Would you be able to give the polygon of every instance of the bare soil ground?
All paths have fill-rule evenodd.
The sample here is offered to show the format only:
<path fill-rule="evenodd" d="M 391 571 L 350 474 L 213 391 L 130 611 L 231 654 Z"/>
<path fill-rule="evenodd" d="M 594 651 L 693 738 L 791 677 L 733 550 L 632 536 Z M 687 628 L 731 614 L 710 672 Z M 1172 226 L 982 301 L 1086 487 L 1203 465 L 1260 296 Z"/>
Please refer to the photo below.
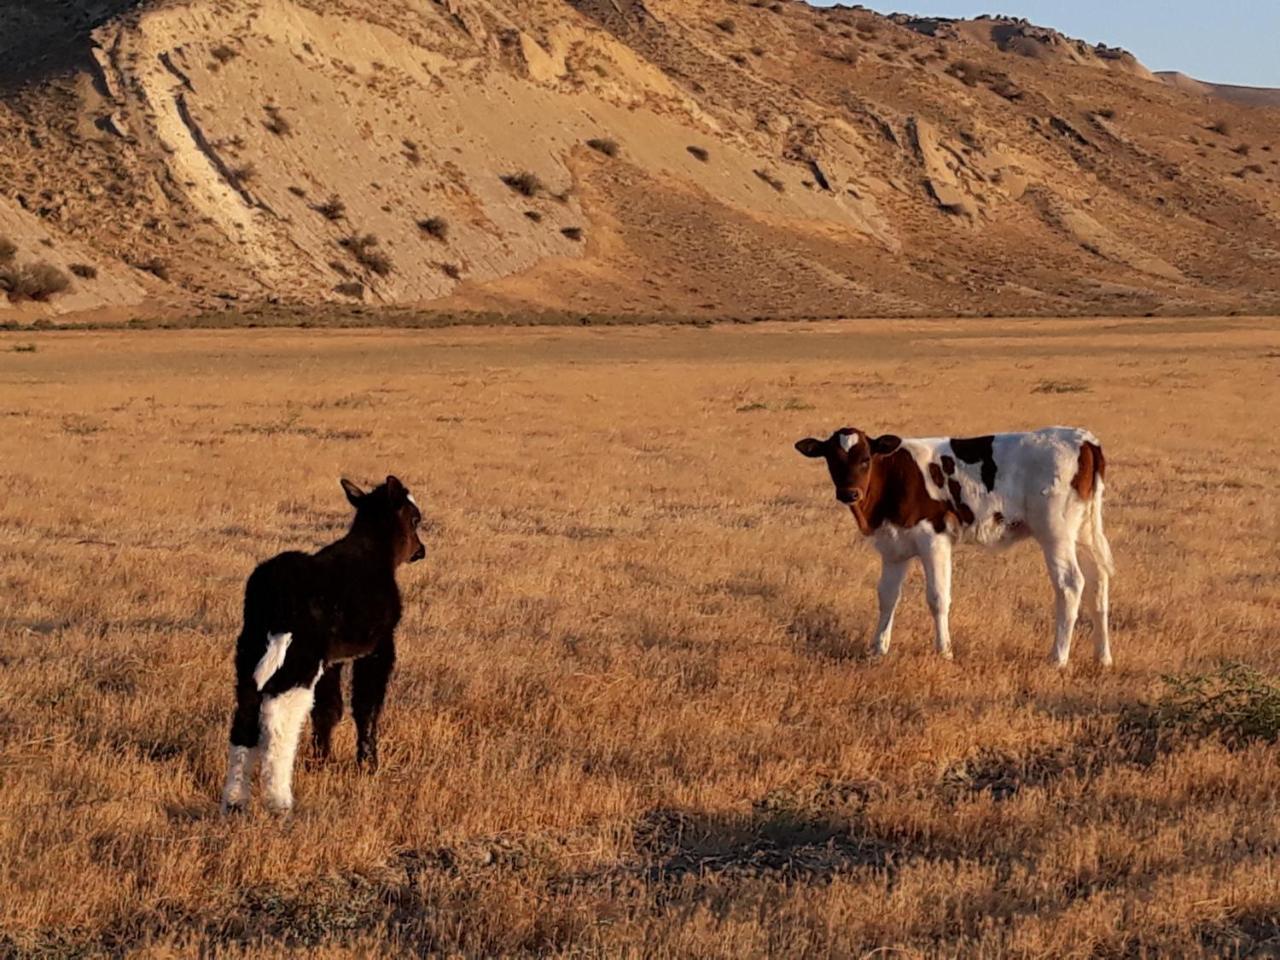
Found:
<path fill-rule="evenodd" d="M 1229 737 L 1148 708 L 1171 695 L 1162 675 L 1210 672 L 1225 658 L 1280 674 L 1279 498 L 1280 329 L 1274 320 L 1234 320 L 946 321 L 583 330 L 21 332 L 0 339 L 0 956 L 185 955 L 218 941 L 225 955 L 370 955 L 389 948 L 455 956 L 865 956 L 1152 956 L 1271 956 L 1280 944 L 1280 747 L 1255 731 Z M 933 658 L 918 576 L 910 583 L 890 660 L 866 662 L 876 564 L 815 467 L 790 450 L 795 438 L 845 424 L 912 435 L 967 434 L 1059 422 L 1084 424 L 1102 436 L 1110 461 L 1108 523 L 1120 570 L 1114 593 L 1116 669 L 1100 675 L 1082 636 L 1069 673 L 1046 668 L 1052 605 L 1036 551 L 957 554 L 954 665 Z M 285 548 L 316 548 L 339 534 L 349 518 L 337 477 L 371 482 L 394 470 L 414 488 L 429 514 L 429 561 L 403 572 L 407 602 L 378 775 L 355 774 L 350 724 L 343 724 L 333 767 L 299 770 L 294 818 L 217 816 L 242 581 L 256 561 Z"/>

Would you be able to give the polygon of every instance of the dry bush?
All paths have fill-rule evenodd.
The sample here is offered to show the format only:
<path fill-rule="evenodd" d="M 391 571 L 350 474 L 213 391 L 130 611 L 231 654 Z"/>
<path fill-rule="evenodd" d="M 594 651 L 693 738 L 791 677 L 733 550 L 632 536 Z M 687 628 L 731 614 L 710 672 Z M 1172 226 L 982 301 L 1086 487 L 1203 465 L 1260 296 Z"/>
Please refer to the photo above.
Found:
<path fill-rule="evenodd" d="M 292 126 L 282 112 L 280 107 L 270 104 L 263 107 L 268 117 L 263 124 L 268 131 L 278 136 L 288 136 L 292 131 Z"/>
<path fill-rule="evenodd" d="M 16 245 L 8 237 L 0 236 L 0 264 L 10 263 L 14 258 L 18 249 Z"/>
<path fill-rule="evenodd" d="M 704 163 L 709 162 L 710 155 L 708 150 L 700 146 L 691 146 L 686 147 L 688 153 L 698 160 Z"/>
<path fill-rule="evenodd" d="M 365 286 L 362 282 L 356 281 L 345 281 L 335 285 L 334 290 L 341 295 L 354 298 L 363 298 L 365 291 Z"/>
<path fill-rule="evenodd" d="M 419 220 L 417 224 L 420 229 L 429 236 L 442 242 L 447 240 L 449 229 L 448 222 L 444 218 L 437 216 L 433 216 Z"/>
<path fill-rule="evenodd" d="M 296 185 L 292 185 L 287 188 L 290 193 L 299 198 L 305 198 L 307 195 L 307 190 Z"/>
<path fill-rule="evenodd" d="M 737 33 L 737 24 L 732 18 L 725 18 L 716 21 L 715 26 L 723 32 L 731 35 Z"/>
<path fill-rule="evenodd" d="M 401 141 L 404 149 L 404 156 L 407 162 L 414 166 L 418 166 L 422 164 L 423 158 L 421 154 L 419 145 L 414 141 L 410 139 L 405 139 Z"/>
<path fill-rule="evenodd" d="M 130 261 L 130 265 L 139 270 L 150 273 L 160 279 L 167 282 L 170 278 L 169 263 L 162 257 L 156 256 L 140 260 Z"/>
<path fill-rule="evenodd" d="M 462 275 L 461 267 L 456 264 L 444 262 L 439 265 L 442 272 L 451 279 L 456 280 L 461 279 Z"/>
<path fill-rule="evenodd" d="M 572 226 L 561 228 L 561 234 L 572 241 L 581 241 L 583 238 L 583 232 L 582 227 Z"/>
<path fill-rule="evenodd" d="M 785 184 L 779 179 L 768 171 L 763 169 L 756 169 L 752 171 L 759 179 L 768 184 L 771 188 L 780 193 L 785 191 Z"/>
<path fill-rule="evenodd" d="M 320 204 L 315 205 L 311 208 L 330 221 L 335 222 L 344 218 L 346 214 L 346 207 L 344 202 L 336 195 L 331 195 L 329 199 Z"/>
<path fill-rule="evenodd" d="M 374 234 L 354 234 L 336 241 L 362 266 L 380 276 L 387 276 L 392 272 L 393 266 L 389 256 L 378 249 L 381 240 Z"/>
<path fill-rule="evenodd" d="M 4 293 L 9 300 L 16 302 L 26 300 L 45 302 L 54 296 L 67 290 L 70 286 L 70 280 L 62 270 L 51 264 L 43 261 L 20 266 L 10 265 L 0 266 L 0 292 Z"/>
<path fill-rule="evenodd" d="M 1229 122 L 1225 120 L 1216 120 L 1206 126 L 1206 129 L 1225 137 L 1230 135 L 1233 128 Z"/>
<path fill-rule="evenodd" d="M 72 274 L 81 279 L 85 279 L 89 280 L 96 279 L 98 275 L 98 271 L 96 267 L 92 265 L 81 263 L 70 263 L 68 268 Z"/>
<path fill-rule="evenodd" d="M 233 186 L 239 187 L 243 187 L 252 182 L 258 176 L 256 165 L 251 162 L 245 162 L 229 169 L 229 179 Z"/>
<path fill-rule="evenodd" d="M 600 153 L 612 158 L 617 157 L 620 152 L 620 146 L 616 140 L 603 138 L 593 138 L 586 141 L 586 145 L 590 148 Z"/>
<path fill-rule="evenodd" d="M 33 353 L 37 352 L 37 345 L 33 343 L 16 343 L 11 348 L 11 352 L 18 353 Z"/>
<path fill-rule="evenodd" d="M 526 197 L 533 198 L 543 192 L 545 188 L 543 183 L 536 173 L 525 171 L 505 175 L 501 177 L 502 182 L 515 192 Z"/>
<path fill-rule="evenodd" d="M 239 56 L 239 53 L 233 48 L 225 44 L 221 44 L 211 49 L 210 54 L 218 64 L 225 65 Z"/>
<path fill-rule="evenodd" d="M 543 214 L 536 210 L 528 210 L 524 212 L 524 216 L 531 221 L 535 223 L 541 223 L 543 219 Z"/>

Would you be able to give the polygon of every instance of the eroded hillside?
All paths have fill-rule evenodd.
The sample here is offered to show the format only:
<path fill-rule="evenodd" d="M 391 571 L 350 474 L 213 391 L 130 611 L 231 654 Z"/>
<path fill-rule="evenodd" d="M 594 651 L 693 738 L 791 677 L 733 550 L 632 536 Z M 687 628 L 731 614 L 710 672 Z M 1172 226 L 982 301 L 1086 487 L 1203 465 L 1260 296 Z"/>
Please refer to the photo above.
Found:
<path fill-rule="evenodd" d="M 1229 100 L 1188 85 L 1161 82 L 1124 51 L 1088 46 L 1020 21 L 911 19 L 787 2 L 704 0 L 177 0 L 152 4 L 65 2 L 15 5 L 5 14 L 7 88 L 0 109 L 0 233 L 15 248 L 0 266 L 0 317 L 200 310 L 263 301 L 430 305 L 450 309 L 745 316 L 1272 311 L 1280 307 L 1280 109 Z M 42 262 L 67 274 L 67 290 L 45 290 L 28 274 Z"/>

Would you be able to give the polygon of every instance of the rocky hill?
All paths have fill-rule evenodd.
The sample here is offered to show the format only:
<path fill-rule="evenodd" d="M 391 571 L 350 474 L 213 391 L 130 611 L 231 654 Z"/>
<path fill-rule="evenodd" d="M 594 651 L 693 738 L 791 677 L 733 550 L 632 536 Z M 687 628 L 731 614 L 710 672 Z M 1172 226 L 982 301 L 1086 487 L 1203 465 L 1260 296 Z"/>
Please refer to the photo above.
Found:
<path fill-rule="evenodd" d="M 1263 97 L 1225 98 L 1208 86 L 1160 80 L 1124 51 L 1087 45 L 1016 19 L 949 21 L 759 0 L 20 0 L 0 10 L 0 289 L 0 322 L 67 313 L 89 318 L 207 310 L 259 302 L 411 305 L 437 309 L 703 316 L 811 316 L 1276 311 L 1280 305 L 1280 111 Z"/>

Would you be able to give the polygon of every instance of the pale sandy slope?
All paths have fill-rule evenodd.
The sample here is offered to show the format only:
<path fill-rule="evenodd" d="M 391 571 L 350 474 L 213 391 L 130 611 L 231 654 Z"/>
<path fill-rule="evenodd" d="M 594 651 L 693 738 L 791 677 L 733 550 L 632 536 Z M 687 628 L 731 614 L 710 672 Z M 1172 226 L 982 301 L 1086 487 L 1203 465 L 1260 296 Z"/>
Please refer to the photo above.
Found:
<path fill-rule="evenodd" d="M 110 308 L 181 311 L 265 300 L 424 304 L 438 308 L 755 316 L 982 312 L 1047 313 L 1273 309 L 1280 300 L 1273 268 L 1280 256 L 1280 191 L 1275 190 L 1280 124 L 1274 112 L 1214 100 L 1155 81 L 1132 57 L 1012 21 L 889 20 L 866 12 L 720 2 L 511 0 L 172 0 L 121 16 L 98 8 L 82 48 L 55 64 L 35 60 L 0 108 L 0 232 L 19 244 L 19 261 L 92 262 L 100 275 L 45 304 L 0 304 L 0 319 Z M 538 179 L 526 196 L 500 178 L 527 172 Z"/>

